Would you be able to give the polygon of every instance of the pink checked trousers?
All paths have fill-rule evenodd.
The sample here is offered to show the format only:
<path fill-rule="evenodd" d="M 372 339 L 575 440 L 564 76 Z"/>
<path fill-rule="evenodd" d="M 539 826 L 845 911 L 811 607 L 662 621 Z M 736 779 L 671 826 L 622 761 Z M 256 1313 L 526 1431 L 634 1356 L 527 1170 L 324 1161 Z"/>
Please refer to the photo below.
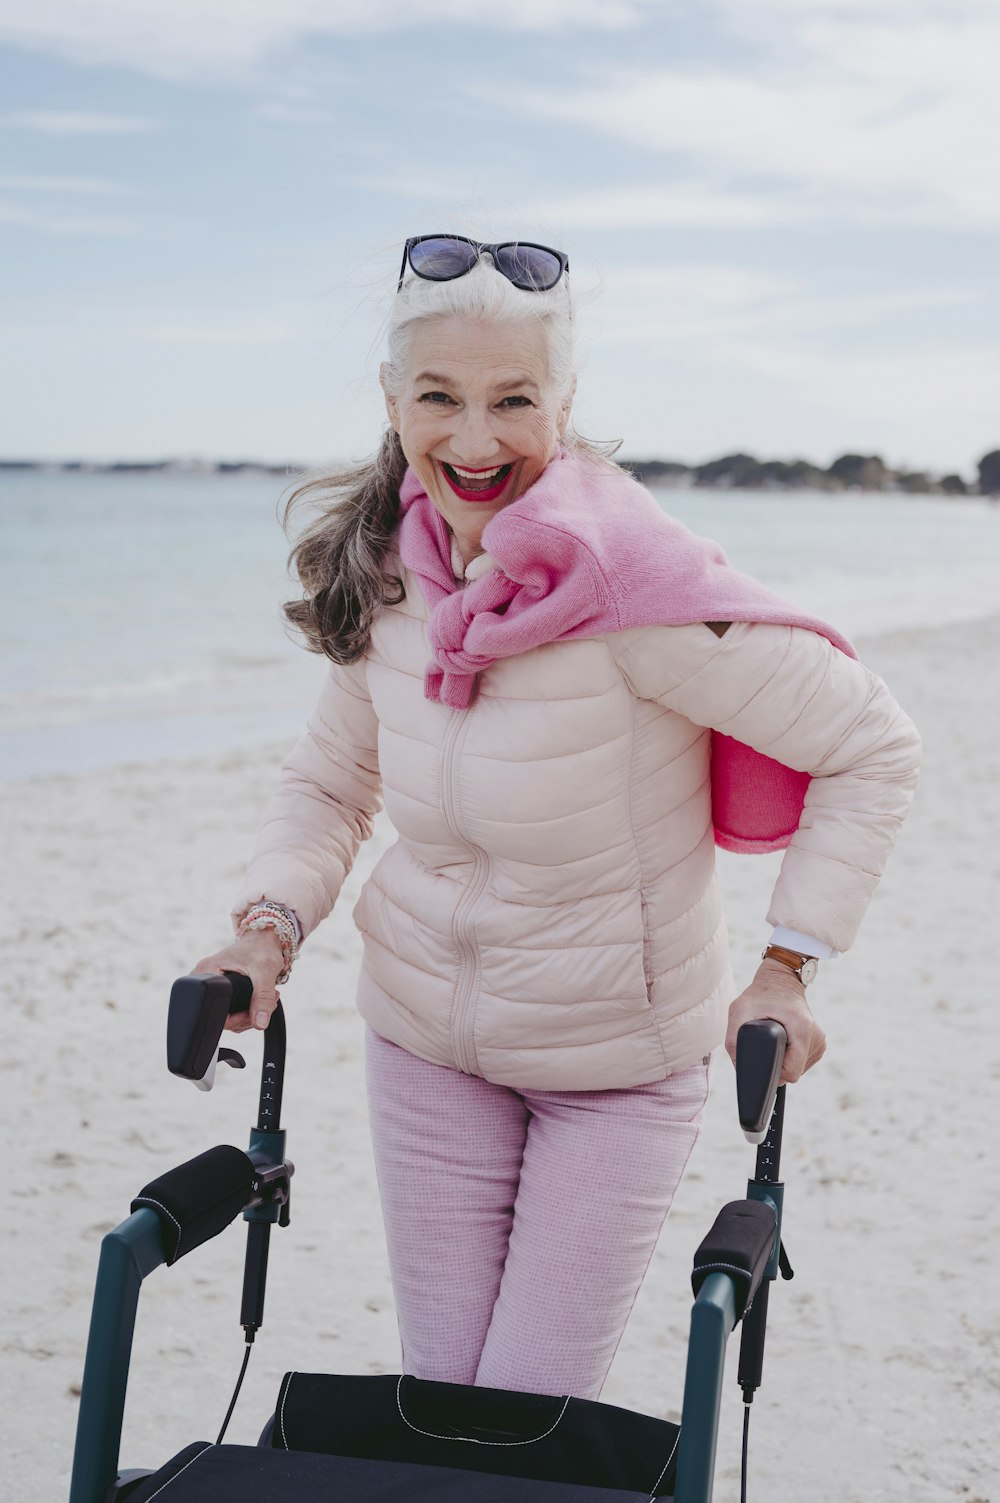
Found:
<path fill-rule="evenodd" d="M 422 1378 L 596 1399 L 602 1387 L 669 1208 L 699 1133 L 709 1081 L 705 1062 L 650 1085 L 594 1092 L 515 1090 L 421 1060 L 368 1030 L 367 1069 L 371 1128 L 401 1340 L 403 1371 Z"/>

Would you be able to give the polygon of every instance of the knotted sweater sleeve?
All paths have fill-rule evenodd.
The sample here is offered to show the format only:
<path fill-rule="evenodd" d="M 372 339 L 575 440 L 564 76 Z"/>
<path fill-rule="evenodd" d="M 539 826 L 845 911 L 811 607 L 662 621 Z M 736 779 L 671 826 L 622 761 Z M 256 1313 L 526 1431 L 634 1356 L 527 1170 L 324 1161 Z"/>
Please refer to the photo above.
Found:
<path fill-rule="evenodd" d="M 921 742 L 914 726 L 879 677 L 810 629 L 734 622 L 721 638 L 702 623 L 678 627 L 646 627 L 609 635 L 606 640 L 633 692 L 700 725 L 721 732 L 790 767 L 811 774 L 800 823 L 785 852 L 767 916 L 770 923 L 817 937 L 840 952 L 850 947 L 911 802 L 917 778 Z"/>

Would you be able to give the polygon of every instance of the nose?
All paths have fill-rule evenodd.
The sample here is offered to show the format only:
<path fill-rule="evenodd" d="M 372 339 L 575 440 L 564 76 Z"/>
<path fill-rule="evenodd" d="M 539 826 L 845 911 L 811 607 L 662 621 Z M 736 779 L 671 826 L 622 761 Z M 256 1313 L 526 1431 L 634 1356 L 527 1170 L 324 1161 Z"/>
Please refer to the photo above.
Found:
<path fill-rule="evenodd" d="M 475 407 L 468 403 L 458 415 L 455 426 L 450 436 L 450 444 L 456 459 L 462 461 L 471 468 L 484 467 L 496 458 L 501 448 L 501 442 L 495 430 L 491 414 L 488 409 Z"/>

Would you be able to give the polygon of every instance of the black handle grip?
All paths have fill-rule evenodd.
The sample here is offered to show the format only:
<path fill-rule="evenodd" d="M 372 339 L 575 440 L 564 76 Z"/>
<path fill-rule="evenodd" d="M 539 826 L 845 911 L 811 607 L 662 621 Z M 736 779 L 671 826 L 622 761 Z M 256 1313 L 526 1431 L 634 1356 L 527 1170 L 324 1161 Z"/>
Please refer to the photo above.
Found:
<path fill-rule="evenodd" d="M 753 1143 L 761 1143 L 767 1131 L 773 1109 L 787 1043 L 787 1033 L 780 1023 L 770 1019 L 759 1019 L 744 1024 L 738 1032 L 736 1062 L 738 1108 L 740 1124 L 748 1140 Z"/>
<path fill-rule="evenodd" d="M 253 987 L 250 978 L 238 972 L 185 975 L 174 982 L 170 996 L 167 1026 L 167 1060 L 169 1072 L 190 1080 L 202 1080 L 215 1057 L 228 1015 L 249 1010 Z"/>

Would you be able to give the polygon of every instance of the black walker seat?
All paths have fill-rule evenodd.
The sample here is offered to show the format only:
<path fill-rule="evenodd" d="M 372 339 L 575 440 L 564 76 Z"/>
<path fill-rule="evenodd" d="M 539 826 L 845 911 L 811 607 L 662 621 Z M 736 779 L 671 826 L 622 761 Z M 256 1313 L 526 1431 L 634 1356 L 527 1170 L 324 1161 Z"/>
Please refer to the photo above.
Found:
<path fill-rule="evenodd" d="M 649 1494 L 554 1481 L 543 1482 L 394 1461 L 339 1457 L 229 1445 L 214 1446 L 206 1442 L 189 1447 L 165 1467 L 126 1495 L 129 1503 L 209 1503 L 325 1503 L 648 1503 Z"/>
<path fill-rule="evenodd" d="M 118 1472 L 118 1454 L 135 1315 L 142 1279 L 222 1231 L 241 1212 L 249 1224 L 241 1318 L 248 1350 L 263 1320 L 268 1238 L 272 1224 L 287 1225 L 292 1164 L 284 1156 L 284 1133 L 279 1127 L 284 1055 L 284 1022 L 280 1003 L 265 1037 L 259 1116 L 247 1154 L 226 1145 L 209 1151 L 149 1183 L 133 1203 L 131 1216 L 103 1240 L 83 1382 L 70 1503 L 347 1503 L 605 1503 L 674 1498 L 676 1503 L 711 1503 L 726 1343 L 745 1314 L 739 1378 L 747 1404 L 760 1382 L 769 1282 L 787 1270 L 781 1247 L 782 1186 L 777 1178 L 784 1092 L 777 1084 L 785 1031 L 770 1021 L 743 1026 L 737 1050 L 741 1122 L 749 1139 L 761 1145 L 747 1199 L 725 1206 L 695 1256 L 692 1315 L 681 1425 L 588 1400 L 436 1383 L 411 1377 L 286 1373 L 274 1412 L 255 1448 L 197 1441 L 154 1472 Z M 249 999 L 247 977 L 183 978 L 172 993 L 168 1055 L 172 1071 L 210 1087 L 226 1012 L 243 1011 Z"/>
<path fill-rule="evenodd" d="M 188 1503 L 230 1495 L 220 1489 L 220 1476 L 235 1498 L 284 1499 L 312 1497 L 301 1489 L 319 1476 L 326 1490 L 315 1497 L 343 1495 L 365 1500 L 469 1498 L 470 1503 L 511 1503 L 512 1497 L 555 1503 L 573 1497 L 582 1500 L 672 1498 L 679 1428 L 670 1422 L 589 1401 L 446 1384 L 393 1375 L 367 1377 L 288 1373 L 281 1384 L 276 1411 L 256 1448 L 192 1445 L 126 1495 L 129 1503 L 143 1503 L 161 1488 L 164 1502 Z M 248 1481 L 258 1490 L 239 1494 L 235 1487 Z"/>

